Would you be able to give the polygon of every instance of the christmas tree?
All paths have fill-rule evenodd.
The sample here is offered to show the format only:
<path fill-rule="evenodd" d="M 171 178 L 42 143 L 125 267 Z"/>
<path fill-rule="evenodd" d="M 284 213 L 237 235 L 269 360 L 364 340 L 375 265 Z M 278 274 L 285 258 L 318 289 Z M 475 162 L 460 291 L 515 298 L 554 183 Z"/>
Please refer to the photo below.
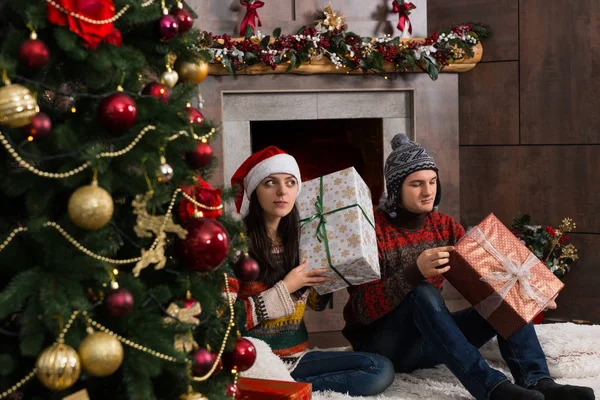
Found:
<path fill-rule="evenodd" d="M 196 16 L 187 5 L 171 0 L 6 0 L 0 3 L 0 148 L 0 399 L 180 399 L 224 398 L 236 394 L 237 373 L 250 367 L 256 355 L 251 343 L 239 337 L 225 275 L 234 265 L 247 280 L 256 276 L 258 266 L 245 255 L 246 245 L 241 222 L 222 213 L 222 202 L 233 194 L 213 188 L 206 182 L 215 163 L 210 145 L 215 129 L 202 117 L 200 104 L 191 105 L 207 72 L 206 58 L 193 47 L 201 35 L 193 26 Z"/>

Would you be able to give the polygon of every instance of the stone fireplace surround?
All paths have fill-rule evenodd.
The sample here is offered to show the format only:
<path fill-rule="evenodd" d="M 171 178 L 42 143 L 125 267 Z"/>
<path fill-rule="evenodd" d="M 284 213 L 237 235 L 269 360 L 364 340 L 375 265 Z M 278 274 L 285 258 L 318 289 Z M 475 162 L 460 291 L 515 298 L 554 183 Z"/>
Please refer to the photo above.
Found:
<path fill-rule="evenodd" d="M 441 74 L 435 83 L 427 75 L 420 73 L 401 74 L 397 79 L 385 79 L 381 76 L 307 75 L 209 76 L 200 86 L 204 102 L 203 114 L 222 126 L 218 136 L 211 142 L 218 164 L 210 183 L 214 185 L 228 185 L 232 174 L 251 152 L 250 121 L 339 119 L 358 118 L 379 118 L 383 120 L 384 161 L 391 150 L 390 141 L 394 134 L 403 132 L 423 145 L 432 153 L 440 170 L 440 179 L 443 189 L 443 196 L 440 210 L 460 220 L 459 181 L 459 153 L 458 74 Z M 334 297 L 334 308 L 321 313 L 307 313 L 305 318 L 309 331 L 335 331 L 343 328 L 342 308 L 347 296 L 346 291 L 338 291 Z"/>

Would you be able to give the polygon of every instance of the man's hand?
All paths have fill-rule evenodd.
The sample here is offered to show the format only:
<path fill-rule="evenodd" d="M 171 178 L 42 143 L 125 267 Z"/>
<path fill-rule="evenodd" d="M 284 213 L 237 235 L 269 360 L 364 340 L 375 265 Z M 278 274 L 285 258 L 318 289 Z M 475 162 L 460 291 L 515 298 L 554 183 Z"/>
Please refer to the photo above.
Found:
<path fill-rule="evenodd" d="M 446 265 L 449 261 L 450 251 L 454 251 L 454 246 L 447 246 L 443 247 L 434 248 L 423 251 L 419 256 L 417 260 L 417 265 L 420 272 L 426 279 L 446 272 L 450 270 L 450 266 Z M 446 266 L 442 268 L 445 264 Z"/>

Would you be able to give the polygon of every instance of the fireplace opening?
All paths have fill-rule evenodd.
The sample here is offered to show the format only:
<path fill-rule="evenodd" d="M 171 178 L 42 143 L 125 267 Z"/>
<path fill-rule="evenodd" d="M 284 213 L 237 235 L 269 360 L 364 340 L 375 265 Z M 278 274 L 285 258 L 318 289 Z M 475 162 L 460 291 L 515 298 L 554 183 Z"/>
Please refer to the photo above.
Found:
<path fill-rule="evenodd" d="M 383 175 L 383 119 L 322 119 L 320 120 L 267 121 L 251 121 L 250 126 L 252 153 L 272 145 L 279 148 L 295 157 L 299 165 L 303 181 L 309 180 L 353 166 L 365 181 L 371 191 L 373 205 L 377 204 L 384 188 Z"/>

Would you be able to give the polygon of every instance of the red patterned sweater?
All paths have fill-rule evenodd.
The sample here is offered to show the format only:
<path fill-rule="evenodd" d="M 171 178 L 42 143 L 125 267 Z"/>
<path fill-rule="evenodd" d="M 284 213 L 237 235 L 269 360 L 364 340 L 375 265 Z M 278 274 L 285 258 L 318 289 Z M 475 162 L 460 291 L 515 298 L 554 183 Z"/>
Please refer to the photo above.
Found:
<path fill-rule="evenodd" d="M 450 217 L 444 214 L 437 212 L 428 213 L 424 219 L 424 225 L 420 228 L 413 230 L 403 229 L 396 223 L 382 210 L 377 210 L 375 214 L 375 220 L 381 275 L 381 279 L 373 282 L 349 288 L 350 297 L 344 309 L 344 316 L 346 323 L 343 333 L 351 343 L 359 338 L 369 334 L 369 325 L 399 306 L 416 285 L 424 280 L 416 264 L 417 257 L 426 249 L 443 246 L 454 245 L 464 234 L 464 228 Z"/>

